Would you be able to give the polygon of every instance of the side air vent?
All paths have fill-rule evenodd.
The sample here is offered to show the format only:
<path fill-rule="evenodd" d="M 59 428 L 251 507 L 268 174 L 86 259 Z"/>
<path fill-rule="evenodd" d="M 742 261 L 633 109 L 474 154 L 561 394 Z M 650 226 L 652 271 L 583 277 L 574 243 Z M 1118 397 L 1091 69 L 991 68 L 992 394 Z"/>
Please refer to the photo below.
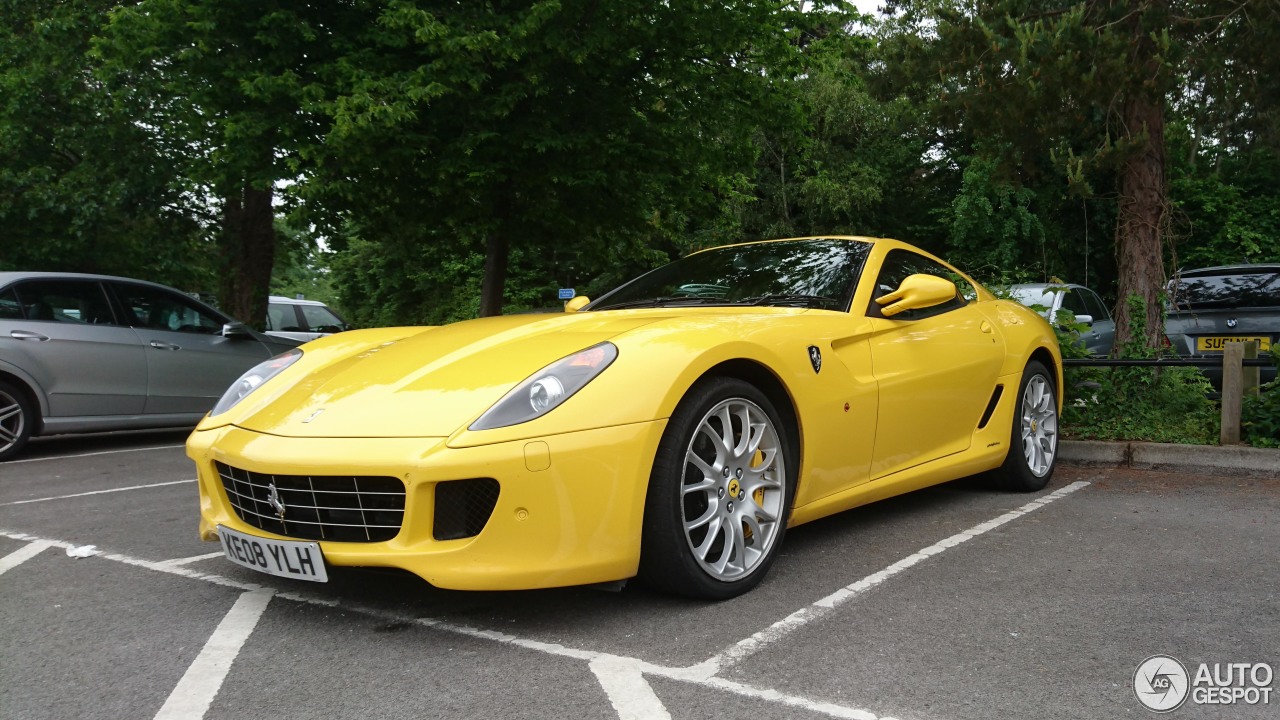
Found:
<path fill-rule="evenodd" d="M 433 537 L 437 540 L 448 540 L 478 536 L 487 523 L 496 505 L 500 489 L 498 481 L 490 478 L 472 479 L 440 482 L 435 485 L 435 509 L 433 527 Z"/>
<path fill-rule="evenodd" d="M 985 428 L 994 412 L 1002 395 L 1003 389 L 1003 385 L 997 385 L 982 416 L 978 425 L 979 430 Z"/>

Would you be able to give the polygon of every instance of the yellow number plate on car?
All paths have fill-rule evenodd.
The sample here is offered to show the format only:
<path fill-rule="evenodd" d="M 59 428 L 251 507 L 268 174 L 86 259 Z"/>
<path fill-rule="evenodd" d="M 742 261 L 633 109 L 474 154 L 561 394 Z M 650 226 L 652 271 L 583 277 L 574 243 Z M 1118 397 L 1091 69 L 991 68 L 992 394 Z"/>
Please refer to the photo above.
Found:
<path fill-rule="evenodd" d="M 1197 350 L 1204 351 L 1223 351 L 1227 342 L 1240 342 L 1257 341 L 1260 351 L 1269 351 L 1270 347 L 1270 338 L 1266 337 L 1199 337 L 1197 340 Z"/>

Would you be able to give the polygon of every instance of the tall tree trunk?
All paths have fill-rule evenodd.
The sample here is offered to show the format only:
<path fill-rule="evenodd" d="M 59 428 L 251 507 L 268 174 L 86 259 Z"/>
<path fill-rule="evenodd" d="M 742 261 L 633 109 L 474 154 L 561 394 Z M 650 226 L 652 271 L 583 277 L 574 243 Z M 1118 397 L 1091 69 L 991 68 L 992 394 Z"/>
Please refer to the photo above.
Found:
<path fill-rule="evenodd" d="M 500 315 L 502 311 L 506 276 L 510 246 L 509 237 L 504 228 L 500 226 L 488 232 L 486 240 L 486 252 L 481 291 L 480 317 Z"/>
<path fill-rule="evenodd" d="M 222 263 L 222 280 L 219 298 L 222 310 L 233 317 L 255 327 L 261 327 L 265 321 L 276 243 L 272 202 L 273 192 L 271 188 L 246 188 L 229 194 L 224 200 L 222 232 L 220 236 Z"/>
<path fill-rule="evenodd" d="M 1139 340 L 1148 347 L 1158 348 L 1163 333 L 1161 297 L 1166 276 L 1163 260 L 1163 233 L 1167 210 L 1167 188 L 1165 170 L 1164 116 L 1162 100 L 1140 93 L 1126 99 L 1124 116 L 1129 138 L 1142 140 L 1141 144 L 1125 162 L 1121 170 L 1116 243 L 1119 280 L 1116 325 L 1116 346 L 1121 347 L 1131 340 Z M 1142 318 L 1134 317 L 1128 302 L 1129 296 L 1137 296 L 1146 310 Z"/>

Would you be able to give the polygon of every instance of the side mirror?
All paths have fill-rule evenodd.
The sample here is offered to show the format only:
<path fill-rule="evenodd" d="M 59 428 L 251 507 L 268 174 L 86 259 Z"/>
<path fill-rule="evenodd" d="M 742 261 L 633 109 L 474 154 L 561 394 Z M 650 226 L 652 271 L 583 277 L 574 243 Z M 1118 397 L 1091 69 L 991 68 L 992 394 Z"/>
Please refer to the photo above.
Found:
<path fill-rule="evenodd" d="M 591 302 L 589 298 L 585 296 L 577 296 L 566 302 L 564 308 L 565 312 L 576 312 Z"/>
<path fill-rule="evenodd" d="M 252 335 L 246 326 L 242 322 L 234 321 L 224 324 L 220 334 L 224 337 L 231 339 L 243 339 L 252 338 Z"/>
<path fill-rule="evenodd" d="M 1082 315 L 1075 315 L 1074 318 L 1075 322 L 1090 326 L 1094 323 L 1094 317 L 1091 315 L 1084 314 Z"/>
<path fill-rule="evenodd" d="M 881 307 L 881 313 L 886 317 L 891 317 L 905 311 L 928 308 L 956 299 L 958 292 L 957 286 L 951 281 L 935 276 L 924 274 L 913 274 L 904 279 L 898 288 L 894 291 L 875 299 Z"/>

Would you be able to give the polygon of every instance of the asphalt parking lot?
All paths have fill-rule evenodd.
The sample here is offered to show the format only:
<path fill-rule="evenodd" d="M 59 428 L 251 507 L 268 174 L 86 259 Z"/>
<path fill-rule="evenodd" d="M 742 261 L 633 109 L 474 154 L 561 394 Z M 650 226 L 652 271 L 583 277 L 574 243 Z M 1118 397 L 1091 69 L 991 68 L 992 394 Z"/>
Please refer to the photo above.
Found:
<path fill-rule="evenodd" d="M 18 460 L 0 468 L 0 718 L 520 718 L 857 718 L 861 719 L 1110 718 L 1148 716 L 1132 689 L 1139 664 L 1153 655 L 1172 655 L 1194 675 L 1201 662 L 1220 672 L 1234 662 L 1280 670 L 1280 480 L 1061 466 L 1048 490 L 1031 495 L 998 494 L 969 479 L 893 499 L 795 529 L 765 584 L 743 597 L 716 605 L 668 598 L 633 583 L 619 592 L 583 588 L 505 594 L 440 591 L 404 575 L 333 569 L 331 583 L 313 584 L 260 575 L 225 561 L 217 544 L 198 542 L 194 472 L 181 447 L 183 432 L 40 439 Z M 1280 697 L 1248 705 L 1243 698 L 1230 705 L 1187 701 L 1171 718 L 1276 718 Z M 1270 677 L 1257 691 L 1280 688 Z M 1243 689 L 1253 681 L 1223 678 Z"/>

